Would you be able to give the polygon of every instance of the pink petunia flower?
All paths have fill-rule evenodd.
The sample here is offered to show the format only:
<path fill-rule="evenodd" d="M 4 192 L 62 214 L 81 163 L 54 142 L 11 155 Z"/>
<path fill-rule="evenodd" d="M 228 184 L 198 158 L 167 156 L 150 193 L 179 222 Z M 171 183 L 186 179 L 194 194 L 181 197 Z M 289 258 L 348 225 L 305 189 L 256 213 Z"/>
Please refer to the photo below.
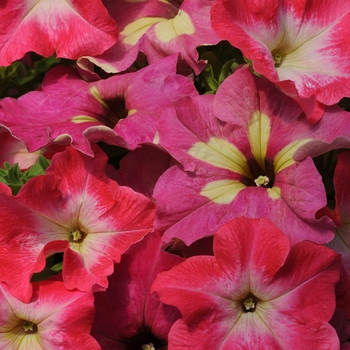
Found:
<path fill-rule="evenodd" d="M 115 265 L 114 273 L 108 278 L 110 287 L 104 292 L 95 292 L 95 301 L 96 313 L 91 333 L 97 340 L 104 350 L 151 349 L 152 345 L 156 350 L 166 349 L 169 330 L 175 321 L 180 317 L 180 313 L 175 307 L 163 304 L 159 299 L 156 293 L 150 293 L 150 288 L 158 273 L 168 270 L 184 260 L 178 256 L 167 253 L 161 249 L 162 240 L 159 232 L 153 232 L 144 237 L 142 241 L 135 244 L 122 256 L 120 263 Z"/>
<path fill-rule="evenodd" d="M 310 122 L 316 122 L 321 119 L 325 109 L 325 105 L 333 105 L 346 96 L 350 97 L 350 48 L 348 44 L 350 29 L 348 24 L 350 16 L 350 1 L 335 2 L 331 0 L 320 1 L 270 0 L 263 1 L 249 0 L 217 0 L 212 9 L 212 26 L 219 36 L 227 40 L 234 46 L 240 49 L 247 58 L 252 61 L 253 69 L 277 85 L 284 93 L 296 100 L 305 112 Z"/>
<path fill-rule="evenodd" d="M 221 225 L 235 217 L 244 216 L 253 218 L 266 217 L 287 234 L 293 243 L 305 239 L 320 243 L 329 242 L 333 237 L 334 225 L 328 217 L 315 220 L 315 213 L 326 204 L 326 196 L 324 186 L 311 158 L 333 148 L 350 147 L 350 114 L 337 107 L 329 107 L 320 123 L 314 125 L 307 122 L 297 104 L 265 79 L 255 77 L 247 67 L 242 67 L 222 83 L 215 96 L 207 95 L 179 100 L 174 103 L 174 107 L 163 112 L 158 126 L 160 138 L 159 143 L 183 166 L 175 166 L 167 170 L 159 179 L 155 187 L 154 196 L 158 204 L 156 222 L 156 228 L 165 232 L 163 237 L 165 241 L 178 237 L 188 244 L 206 235 L 213 234 Z"/>
<path fill-rule="evenodd" d="M 45 265 L 45 257 L 57 252 L 64 252 L 62 275 L 66 288 L 86 291 L 95 285 L 101 289 L 108 286 L 107 276 L 112 274 L 114 263 L 119 261 L 121 256 L 130 246 L 143 238 L 148 232 L 152 231 L 155 212 L 155 203 L 127 187 L 122 187 L 105 175 L 107 156 L 97 147 L 93 147 L 96 154 L 94 158 L 84 155 L 69 146 L 64 152 L 55 155 L 45 175 L 32 178 L 21 189 L 17 196 L 13 196 L 5 185 L 1 186 L 0 207 L 0 228 L 2 233 L 0 239 L 0 281 L 6 282 L 14 295 L 24 301 L 29 301 L 33 289 L 29 281 L 33 274 L 42 270 Z"/>
<path fill-rule="evenodd" d="M 83 80 L 73 68 L 61 66 L 51 70 L 46 74 L 41 91 L 29 92 L 18 99 L 6 98 L 0 102 L 0 125 L 7 129 L 17 138 L 23 141 L 31 153 L 53 142 L 57 144 L 70 144 L 75 148 L 87 154 L 93 155 L 89 142 L 103 141 L 106 143 L 132 149 L 143 143 L 152 142 L 156 131 L 156 123 L 162 110 L 170 105 L 172 101 L 187 96 L 194 96 L 199 95 L 191 81 L 182 75 L 175 74 L 178 55 L 173 55 L 136 72 L 113 76 L 108 79 L 90 83 Z"/>
<path fill-rule="evenodd" d="M 335 350 L 339 349 L 339 339 L 334 329 L 328 322 L 333 314 L 335 306 L 335 284 L 339 277 L 339 271 L 341 263 L 340 256 L 328 248 L 311 242 L 300 242 L 291 247 L 288 238 L 267 219 L 259 219 L 237 218 L 224 225 L 214 236 L 214 256 L 195 256 L 174 267 L 169 271 L 160 273 L 151 289 L 157 292 L 162 302 L 178 307 L 184 317 L 176 322 L 169 333 L 169 349 L 191 349 L 194 343 L 197 349 L 247 350 L 252 349 L 313 349 L 317 350 L 326 349 Z"/>
<path fill-rule="evenodd" d="M 95 310 L 93 304 L 94 298 L 91 290 L 86 292 L 74 291 L 68 291 L 60 281 L 42 281 L 33 283 L 33 295 L 29 303 L 24 303 L 15 298 L 4 284 L 0 284 L 0 339 L 1 349 L 6 350 L 20 349 L 45 350 L 49 349 L 62 350 L 70 349 L 75 350 L 87 349 L 92 350 L 97 350 L 101 348 L 91 335 L 89 335 Z"/>
<path fill-rule="evenodd" d="M 136 59 L 139 51 L 145 53 L 149 62 L 153 63 L 167 56 L 180 53 L 183 58 L 197 74 L 204 68 L 205 62 L 198 62 L 198 55 L 196 48 L 203 45 L 216 45 L 220 40 L 210 25 L 210 8 L 215 0 L 171 0 L 167 1 L 151 0 L 134 1 L 124 0 L 105 0 L 104 3 L 120 29 L 120 36 L 118 42 L 111 48 L 100 56 L 86 55 L 78 60 L 78 65 L 85 70 L 91 62 L 102 68 L 105 72 L 114 73 L 123 71 L 130 67 Z"/>
<path fill-rule="evenodd" d="M 84 55 L 96 55 L 101 54 L 117 42 L 118 30 L 116 23 L 109 15 L 101 0 L 92 0 L 88 2 L 81 0 L 57 0 L 53 2 L 49 0 L 12 0 L 4 2 L 0 8 L 0 66 L 6 66 L 21 58 L 28 52 L 33 51 L 43 56 L 47 57 L 56 53 L 58 57 L 76 59 Z"/>

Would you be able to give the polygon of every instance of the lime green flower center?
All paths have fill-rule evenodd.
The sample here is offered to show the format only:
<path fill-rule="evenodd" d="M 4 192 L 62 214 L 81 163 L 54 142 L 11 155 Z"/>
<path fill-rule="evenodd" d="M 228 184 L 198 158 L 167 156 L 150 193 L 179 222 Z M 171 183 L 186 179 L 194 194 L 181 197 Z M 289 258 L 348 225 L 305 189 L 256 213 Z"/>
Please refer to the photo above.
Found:
<path fill-rule="evenodd" d="M 85 238 L 86 238 L 87 234 L 82 230 L 78 228 L 76 228 L 70 231 L 69 241 L 72 243 L 82 243 Z"/>

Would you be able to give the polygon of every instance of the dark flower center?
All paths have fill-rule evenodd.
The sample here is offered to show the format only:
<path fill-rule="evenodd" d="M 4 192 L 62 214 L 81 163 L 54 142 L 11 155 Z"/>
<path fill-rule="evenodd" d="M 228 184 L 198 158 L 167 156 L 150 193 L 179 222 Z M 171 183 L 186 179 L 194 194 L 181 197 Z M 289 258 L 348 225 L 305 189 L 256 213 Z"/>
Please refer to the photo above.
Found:
<path fill-rule="evenodd" d="M 252 178 L 243 177 L 241 182 L 247 186 L 255 186 L 267 188 L 272 188 L 274 184 L 275 178 L 274 167 L 273 162 L 268 159 L 265 159 L 265 169 L 262 169 L 254 157 L 247 160 L 250 171 Z"/>
<path fill-rule="evenodd" d="M 22 324 L 24 331 L 27 334 L 32 334 L 37 333 L 38 329 L 36 324 L 30 321 L 26 320 L 24 320 Z"/>
<path fill-rule="evenodd" d="M 255 311 L 259 300 L 254 294 L 250 293 L 241 300 L 240 301 L 242 308 L 242 310 L 244 313 L 253 312 Z"/>
<path fill-rule="evenodd" d="M 103 120 L 102 122 L 107 126 L 113 129 L 120 120 L 126 118 L 128 115 L 128 110 L 126 109 L 126 105 L 124 96 L 118 96 L 114 98 L 109 100 L 104 100 L 105 104 L 105 106 L 103 106 L 104 113 Z"/>
<path fill-rule="evenodd" d="M 152 333 L 145 331 L 140 331 L 139 333 L 132 337 L 125 340 L 124 347 L 125 350 L 163 350 L 167 349 L 167 344 L 154 336 Z"/>

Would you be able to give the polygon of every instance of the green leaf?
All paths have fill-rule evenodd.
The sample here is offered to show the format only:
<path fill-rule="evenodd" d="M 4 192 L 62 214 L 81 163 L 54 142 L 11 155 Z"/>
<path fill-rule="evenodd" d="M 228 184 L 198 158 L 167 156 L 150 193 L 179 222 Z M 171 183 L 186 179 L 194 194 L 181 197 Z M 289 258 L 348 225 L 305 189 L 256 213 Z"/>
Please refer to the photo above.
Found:
<path fill-rule="evenodd" d="M 17 194 L 21 188 L 27 181 L 36 176 L 45 174 L 45 171 L 50 163 L 50 161 L 46 159 L 42 156 L 39 156 L 38 162 L 34 164 L 31 168 L 26 171 L 22 172 L 19 167 L 18 162 L 12 166 L 7 162 L 4 163 L 4 168 L 0 170 L 0 182 L 4 183 L 10 187 L 13 195 Z"/>
<path fill-rule="evenodd" d="M 51 270 L 56 273 L 58 273 L 62 271 L 63 262 L 60 262 L 51 267 Z"/>
<path fill-rule="evenodd" d="M 210 88 L 212 91 L 216 92 L 219 85 L 218 81 L 215 79 L 213 69 L 211 65 L 209 64 L 205 67 L 204 72 L 205 81 Z"/>
<path fill-rule="evenodd" d="M 237 60 L 233 59 L 225 63 L 224 66 L 223 66 L 219 76 L 219 84 L 221 84 L 228 76 L 232 75 L 239 65 L 236 61 Z"/>

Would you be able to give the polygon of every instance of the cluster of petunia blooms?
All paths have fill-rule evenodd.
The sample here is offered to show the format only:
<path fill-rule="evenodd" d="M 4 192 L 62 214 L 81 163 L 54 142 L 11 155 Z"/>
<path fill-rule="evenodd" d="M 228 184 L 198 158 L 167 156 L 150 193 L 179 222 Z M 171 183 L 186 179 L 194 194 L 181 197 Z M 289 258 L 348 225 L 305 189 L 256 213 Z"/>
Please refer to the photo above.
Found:
<path fill-rule="evenodd" d="M 8 67 L 18 60 L 28 60 L 30 51 L 43 58 L 55 55 L 70 62 L 48 69 L 41 84 L 18 98 L 6 97 L 0 100 L 0 162 L 1 166 L 0 199 L 0 349 L 79 349 L 171 350 L 176 349 L 314 349 L 350 349 L 350 181 L 350 113 L 337 103 L 350 95 L 350 1 L 277 0 L 76 0 L 36 1 L 10 0 L 0 7 L 0 66 Z M 314 160 L 334 156 L 335 169 L 317 169 Z M 217 49 L 226 40 L 236 56 L 227 61 Z M 209 58 L 214 55 L 217 62 L 224 60 L 217 76 Z M 332 193 L 326 193 L 325 172 L 331 172 Z M 40 175 L 31 170 L 45 159 L 48 165 Z M 12 182 L 15 175 L 26 180 L 15 188 Z"/>

